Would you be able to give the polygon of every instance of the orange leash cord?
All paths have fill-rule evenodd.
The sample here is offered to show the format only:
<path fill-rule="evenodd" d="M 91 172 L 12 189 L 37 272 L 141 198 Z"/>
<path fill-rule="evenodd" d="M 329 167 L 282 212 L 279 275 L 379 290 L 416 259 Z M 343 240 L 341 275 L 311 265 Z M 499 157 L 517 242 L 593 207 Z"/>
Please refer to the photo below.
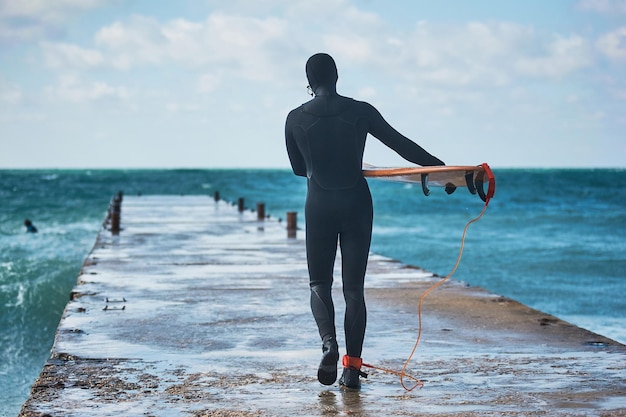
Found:
<path fill-rule="evenodd" d="M 455 264 L 449 274 L 427 289 L 420 297 L 418 305 L 418 332 L 415 344 L 401 371 L 397 371 L 383 368 L 368 364 L 362 363 L 363 366 L 399 376 L 402 387 L 409 392 L 424 385 L 422 381 L 406 372 L 407 368 L 411 361 L 416 351 L 421 339 L 422 329 L 422 308 L 423 302 L 426 296 L 435 289 L 450 279 L 456 271 L 460 263 L 463 252 L 467 231 L 470 225 L 480 220 L 486 211 L 489 203 L 495 192 L 495 179 L 487 163 L 482 164 L 489 181 L 489 189 L 485 199 L 485 203 L 483 208 L 479 215 L 469 221 L 465 226 L 462 235 L 459 253 Z M 414 381 L 416 383 L 412 386 L 408 388 L 404 381 L 405 377 Z"/>

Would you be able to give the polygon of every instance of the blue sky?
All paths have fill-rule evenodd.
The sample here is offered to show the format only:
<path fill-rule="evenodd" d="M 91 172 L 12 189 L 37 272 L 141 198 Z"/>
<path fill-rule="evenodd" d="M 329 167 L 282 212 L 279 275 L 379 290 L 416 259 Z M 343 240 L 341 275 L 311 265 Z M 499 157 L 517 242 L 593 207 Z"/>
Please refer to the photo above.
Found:
<path fill-rule="evenodd" d="M 339 67 L 339 93 L 372 103 L 394 127 L 452 166 L 486 162 L 495 167 L 626 167 L 626 0 L 483 1 L 295 0 L 179 0 L 175 2 L 158 0 L 0 0 L 0 168 L 141 168 L 288 167 L 283 132 L 287 111 L 308 100 L 304 63 L 311 54 L 323 51 L 333 55 Z M 370 137 L 365 160 L 376 165 L 408 165 L 401 158 Z"/>

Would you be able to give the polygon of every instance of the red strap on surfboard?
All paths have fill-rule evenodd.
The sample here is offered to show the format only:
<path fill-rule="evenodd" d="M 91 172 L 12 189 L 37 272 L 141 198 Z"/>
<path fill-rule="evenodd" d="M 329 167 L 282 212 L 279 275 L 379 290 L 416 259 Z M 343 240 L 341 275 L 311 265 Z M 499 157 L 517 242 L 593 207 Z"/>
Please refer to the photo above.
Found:
<path fill-rule="evenodd" d="M 485 196 L 484 200 L 487 206 L 492 197 L 493 197 L 495 193 L 496 185 L 495 176 L 487 163 L 482 163 L 480 166 L 482 167 L 489 183 L 487 192 Z"/>

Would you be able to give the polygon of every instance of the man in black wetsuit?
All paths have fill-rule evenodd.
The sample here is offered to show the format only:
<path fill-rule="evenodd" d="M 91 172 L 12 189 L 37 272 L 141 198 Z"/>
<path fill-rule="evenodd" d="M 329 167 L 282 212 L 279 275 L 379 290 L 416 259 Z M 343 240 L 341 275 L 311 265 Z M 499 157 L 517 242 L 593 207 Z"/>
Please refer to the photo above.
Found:
<path fill-rule="evenodd" d="M 37 233 L 38 231 L 37 229 L 29 219 L 27 219 L 24 221 L 24 225 L 26 228 L 26 232 L 29 233 Z"/>
<path fill-rule="evenodd" d="M 364 297 L 364 280 L 371 239 L 373 213 L 371 195 L 362 171 L 362 160 L 367 134 L 371 134 L 407 160 L 423 166 L 444 165 L 442 161 L 431 155 L 418 145 L 402 135 L 387 123 L 376 109 L 368 103 L 341 96 L 336 92 L 337 70 L 333 57 L 322 53 L 311 56 L 306 64 L 306 73 L 314 98 L 290 112 L 287 118 L 285 130 L 287 150 L 294 174 L 307 177 L 308 186 L 305 207 L 307 261 L 310 279 L 311 307 L 322 341 L 322 358 L 318 371 L 318 380 L 325 385 L 332 385 L 337 379 L 338 344 L 336 336 L 334 307 L 331 292 L 334 265 L 338 241 L 341 249 L 343 291 L 346 304 L 344 327 L 347 353 L 343 359 L 344 370 L 339 384 L 351 388 L 360 388 L 361 356 L 366 324 L 366 309 Z"/>

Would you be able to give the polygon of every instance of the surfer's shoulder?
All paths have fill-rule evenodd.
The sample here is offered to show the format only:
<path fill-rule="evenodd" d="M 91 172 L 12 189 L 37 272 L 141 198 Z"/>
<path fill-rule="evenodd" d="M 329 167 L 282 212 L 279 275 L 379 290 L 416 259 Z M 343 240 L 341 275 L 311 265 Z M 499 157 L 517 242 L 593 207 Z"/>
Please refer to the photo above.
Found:
<path fill-rule="evenodd" d="M 353 107 L 357 109 L 359 113 L 360 113 L 367 116 L 375 115 L 379 115 L 380 114 L 378 110 L 371 104 L 369 102 L 357 100 L 355 99 L 351 99 L 353 102 Z"/>
<path fill-rule="evenodd" d="M 304 104 L 301 105 L 293 109 L 289 112 L 287 116 L 287 120 L 297 118 L 303 113 L 304 109 Z"/>
<path fill-rule="evenodd" d="M 359 100 L 352 98 L 347 98 L 345 99 L 350 100 L 353 106 L 358 106 L 359 108 L 370 109 L 374 109 L 374 107 L 369 103 L 365 101 Z"/>

